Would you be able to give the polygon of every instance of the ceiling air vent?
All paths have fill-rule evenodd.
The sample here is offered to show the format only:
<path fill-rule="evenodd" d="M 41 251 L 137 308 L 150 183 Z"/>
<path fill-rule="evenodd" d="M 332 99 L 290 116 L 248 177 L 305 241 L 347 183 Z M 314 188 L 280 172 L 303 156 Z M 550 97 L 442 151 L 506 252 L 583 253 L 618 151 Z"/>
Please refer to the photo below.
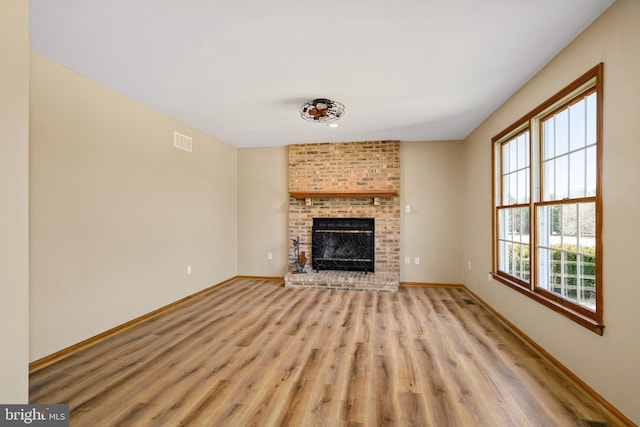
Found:
<path fill-rule="evenodd" d="M 192 138 L 178 132 L 174 131 L 174 144 L 173 142 L 174 147 L 190 152 L 192 151 Z"/>

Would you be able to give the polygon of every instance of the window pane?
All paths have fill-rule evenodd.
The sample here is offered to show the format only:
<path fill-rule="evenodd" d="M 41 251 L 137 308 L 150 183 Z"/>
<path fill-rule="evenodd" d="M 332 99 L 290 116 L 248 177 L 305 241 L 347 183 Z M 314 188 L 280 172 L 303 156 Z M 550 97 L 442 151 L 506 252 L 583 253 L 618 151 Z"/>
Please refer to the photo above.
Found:
<path fill-rule="evenodd" d="M 501 162 L 502 190 L 502 199 L 501 204 L 504 206 L 514 204 L 519 204 L 528 202 L 529 198 L 529 175 L 530 171 L 529 162 L 529 132 L 525 132 L 511 140 L 501 145 L 501 153 L 503 157 Z"/>
<path fill-rule="evenodd" d="M 512 219 L 512 228 L 511 232 L 510 239 L 515 242 L 521 242 L 521 234 L 520 230 L 521 226 L 521 218 L 522 214 L 521 209 L 514 209 Z"/>
<path fill-rule="evenodd" d="M 530 282 L 530 260 L 528 254 L 529 250 L 529 246 L 522 246 L 523 253 L 522 254 L 522 279 L 526 282 Z"/>
<path fill-rule="evenodd" d="M 555 192 L 554 197 L 550 200 L 561 200 L 565 199 L 569 197 L 568 187 L 569 183 L 568 181 L 569 175 L 568 160 L 568 156 L 564 155 L 556 159 L 555 164 Z"/>
<path fill-rule="evenodd" d="M 509 158 L 510 170 L 508 171 L 515 171 L 517 168 L 517 150 L 515 146 L 514 147 L 514 142 L 509 143 L 510 147 L 509 152 L 510 160 Z"/>
<path fill-rule="evenodd" d="M 569 107 L 569 120 L 570 150 L 576 150 L 585 146 L 586 132 L 586 124 L 585 120 L 586 114 L 586 102 L 584 99 Z"/>
<path fill-rule="evenodd" d="M 509 204 L 513 204 L 517 203 L 518 198 L 517 197 L 518 188 L 517 173 L 515 173 L 511 176 L 510 183 L 509 200 Z"/>
<path fill-rule="evenodd" d="M 521 280 L 528 282 L 530 279 L 530 266 L 529 243 L 530 218 L 529 207 L 523 208 L 509 208 L 499 209 L 498 214 L 499 223 L 498 226 L 498 262 L 499 270 Z"/>
<path fill-rule="evenodd" d="M 525 145 L 525 165 L 527 168 L 530 167 L 530 139 L 529 141 L 530 136 L 529 132 L 524 133 Z"/>
<path fill-rule="evenodd" d="M 563 252 L 555 250 L 549 250 L 549 259 L 550 263 L 549 270 L 549 286 L 548 290 L 555 293 L 562 294 L 564 282 L 563 277 L 564 265 Z"/>
<path fill-rule="evenodd" d="M 528 169 L 518 171 L 518 176 L 517 203 L 528 203 Z"/>
<path fill-rule="evenodd" d="M 557 247 L 560 247 L 562 230 L 562 206 L 558 205 L 554 205 L 549 207 L 549 214 L 551 223 L 550 234 L 550 242 L 557 244 Z"/>
<path fill-rule="evenodd" d="M 558 295 L 565 299 L 592 310 L 595 303 L 595 267 L 596 263 L 595 244 L 595 201 L 586 203 L 570 203 L 538 206 L 538 239 L 536 244 L 539 257 L 537 261 L 538 269 L 538 287 L 545 289 Z"/>
<path fill-rule="evenodd" d="M 597 96 L 595 92 L 586 98 L 586 141 L 587 145 L 596 144 L 597 114 L 597 108 L 596 104 Z"/>
<path fill-rule="evenodd" d="M 528 245 L 522 244 L 518 244 L 514 243 L 512 246 L 512 253 L 513 269 L 510 273 L 515 277 L 517 277 L 527 282 L 529 281 L 530 275 L 529 249 Z"/>
<path fill-rule="evenodd" d="M 506 268 L 505 272 L 511 275 L 513 275 L 513 243 L 511 242 L 506 242 L 506 251 L 507 249 L 506 258 L 507 256 L 506 264 Z"/>
<path fill-rule="evenodd" d="M 595 311 L 596 301 L 596 289 L 595 285 L 596 281 L 595 268 L 595 257 L 580 255 L 580 283 L 579 304 Z"/>
<path fill-rule="evenodd" d="M 537 212 L 538 216 L 537 220 L 538 222 L 538 240 L 537 244 L 540 246 L 549 246 L 549 241 L 551 234 L 551 226 L 550 211 L 547 206 L 539 207 Z"/>
<path fill-rule="evenodd" d="M 511 241 L 514 241 L 514 234 L 516 233 L 515 230 L 517 227 L 516 223 L 519 222 L 519 209 L 509 209 L 509 221 L 508 226 L 507 239 Z"/>
<path fill-rule="evenodd" d="M 509 205 L 510 203 L 509 199 L 510 181 L 510 177 L 509 175 L 505 175 L 504 177 L 503 175 L 502 197 L 502 205 Z"/>
<path fill-rule="evenodd" d="M 562 245 L 562 226 L 563 222 L 562 211 L 562 205 L 549 205 L 538 207 L 538 245 L 552 248 L 560 248 Z"/>
<path fill-rule="evenodd" d="M 577 239 L 577 205 L 575 204 L 562 205 L 562 249 L 576 251 Z"/>
<path fill-rule="evenodd" d="M 543 138 L 544 136 L 543 145 L 543 156 L 544 160 L 550 159 L 550 158 L 555 156 L 555 122 L 553 117 L 543 122 Z"/>
<path fill-rule="evenodd" d="M 596 152 L 596 148 L 597 147 L 593 146 L 586 149 L 586 186 L 585 195 L 588 197 L 592 197 L 596 195 L 596 183 L 597 167 Z"/>
<path fill-rule="evenodd" d="M 574 198 L 584 197 L 586 192 L 586 183 L 585 160 L 585 150 L 580 150 L 570 154 L 570 159 L 569 163 L 570 169 L 570 192 L 569 197 Z"/>
<path fill-rule="evenodd" d="M 544 188 L 543 200 L 547 201 L 555 199 L 555 160 L 550 160 L 545 162 L 543 166 L 544 171 L 543 174 L 543 190 Z"/>
<path fill-rule="evenodd" d="M 578 251 L 584 254 L 590 254 L 595 255 L 596 251 L 595 241 L 596 231 L 596 222 L 595 203 L 582 203 L 578 205 L 579 211 L 579 246 Z"/>
<path fill-rule="evenodd" d="M 528 245 L 530 241 L 530 227 L 529 208 L 521 208 L 521 225 L 520 229 L 521 237 L 521 242 L 522 242 Z"/>
<path fill-rule="evenodd" d="M 568 117 L 568 110 L 563 110 L 555 116 L 555 155 L 558 156 L 564 154 L 568 152 L 569 144 L 569 137 L 568 133 L 569 128 Z"/>
<path fill-rule="evenodd" d="M 522 169 L 528 167 L 528 141 L 527 134 L 522 134 L 516 139 L 518 152 L 517 157 L 518 161 L 517 166 L 518 169 Z"/>
<path fill-rule="evenodd" d="M 509 160 L 510 159 L 509 154 L 509 144 L 507 143 L 502 145 L 502 160 L 503 166 L 502 164 L 503 169 L 501 174 L 505 175 L 504 174 L 509 172 L 510 171 L 510 167 Z"/>
<path fill-rule="evenodd" d="M 576 267 L 576 255 L 571 253 L 565 253 L 565 280 L 564 291 L 562 294 L 565 298 L 573 302 L 577 302 L 578 298 L 578 279 Z"/>
<path fill-rule="evenodd" d="M 538 272 L 538 286 L 546 290 L 550 290 L 550 280 L 551 278 L 549 269 L 550 265 L 550 253 L 551 251 L 545 248 L 538 248 L 538 265 L 539 263 Z"/>
<path fill-rule="evenodd" d="M 525 198 L 524 196 L 525 202 L 529 203 L 531 199 L 530 192 L 530 188 L 531 183 L 530 182 L 530 178 L 529 169 L 528 169 L 526 174 L 525 175 Z"/>

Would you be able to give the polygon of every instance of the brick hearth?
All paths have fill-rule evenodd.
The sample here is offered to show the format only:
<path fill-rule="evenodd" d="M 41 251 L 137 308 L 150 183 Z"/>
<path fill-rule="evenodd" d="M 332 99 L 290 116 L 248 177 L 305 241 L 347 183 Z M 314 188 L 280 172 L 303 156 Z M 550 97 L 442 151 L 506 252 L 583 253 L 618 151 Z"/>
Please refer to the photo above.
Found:
<path fill-rule="evenodd" d="M 295 274 L 289 271 L 285 276 L 285 287 L 292 288 L 336 289 L 339 290 L 361 290 L 397 292 L 399 283 L 397 273 L 373 273 L 333 271 L 321 271 L 317 273 L 313 272 L 305 274 Z"/>

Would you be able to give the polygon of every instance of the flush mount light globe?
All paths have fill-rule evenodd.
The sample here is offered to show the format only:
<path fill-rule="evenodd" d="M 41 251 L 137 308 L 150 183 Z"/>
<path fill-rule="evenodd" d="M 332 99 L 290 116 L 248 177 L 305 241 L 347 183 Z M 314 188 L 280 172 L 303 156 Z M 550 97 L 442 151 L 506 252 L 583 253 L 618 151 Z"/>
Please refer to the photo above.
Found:
<path fill-rule="evenodd" d="M 300 108 L 300 113 L 302 118 L 308 121 L 319 123 L 327 123 L 336 121 L 345 114 L 344 105 L 339 102 L 324 98 L 319 98 L 312 101 L 304 103 Z"/>

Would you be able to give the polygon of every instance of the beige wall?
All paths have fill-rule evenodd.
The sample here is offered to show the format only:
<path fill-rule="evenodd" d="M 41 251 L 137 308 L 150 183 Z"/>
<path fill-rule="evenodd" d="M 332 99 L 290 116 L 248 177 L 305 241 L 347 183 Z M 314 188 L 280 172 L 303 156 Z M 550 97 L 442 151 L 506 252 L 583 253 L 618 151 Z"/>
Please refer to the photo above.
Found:
<path fill-rule="evenodd" d="M 401 142 L 401 281 L 408 282 L 449 283 L 459 284 L 462 280 L 460 264 L 462 248 L 461 219 L 461 196 L 462 172 L 460 164 L 462 153 L 462 141 L 434 141 L 432 142 Z M 408 255 L 412 264 L 405 264 L 405 259 Z M 410 205 L 410 212 L 406 214 L 405 205 Z M 415 265 L 415 257 L 420 257 L 420 263 Z"/>
<path fill-rule="evenodd" d="M 30 248 L 31 254 L 30 359 L 35 360 L 236 275 L 237 271 L 237 150 L 41 57 L 31 54 L 30 143 Z M 187 153 L 172 146 L 174 129 L 193 137 L 193 153 Z M 187 275 L 187 264 L 192 266 L 192 275 Z"/>
<path fill-rule="evenodd" d="M 28 305 L 29 301 L 28 254 L 28 127 L 29 78 L 28 13 L 28 2 L 20 0 L 3 1 L 0 14 L 0 205 L 0 334 L 0 403 L 28 403 L 28 371 L 29 331 Z"/>
<path fill-rule="evenodd" d="M 288 268 L 288 249 L 290 244 L 287 240 L 288 226 L 288 195 L 287 182 L 288 152 L 287 147 L 273 147 L 271 148 L 243 148 L 238 150 L 238 274 L 242 275 L 283 277 Z M 266 255 L 272 252 L 272 259 L 268 260 Z"/>
<path fill-rule="evenodd" d="M 640 78 L 640 2 L 633 0 L 619 0 L 466 139 L 464 148 L 463 243 L 463 263 L 470 259 L 473 269 L 464 269 L 464 283 L 521 329 L 635 422 L 640 422 L 640 363 L 640 336 L 638 329 L 640 322 L 640 284 L 637 271 L 638 239 L 640 235 L 640 202 L 638 195 L 640 148 Z M 491 267 L 491 156 L 490 139 L 499 132 L 599 62 L 604 62 L 603 218 L 604 336 L 599 336 L 497 282 L 488 282 L 487 274 Z"/>

